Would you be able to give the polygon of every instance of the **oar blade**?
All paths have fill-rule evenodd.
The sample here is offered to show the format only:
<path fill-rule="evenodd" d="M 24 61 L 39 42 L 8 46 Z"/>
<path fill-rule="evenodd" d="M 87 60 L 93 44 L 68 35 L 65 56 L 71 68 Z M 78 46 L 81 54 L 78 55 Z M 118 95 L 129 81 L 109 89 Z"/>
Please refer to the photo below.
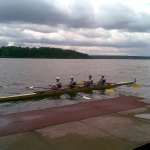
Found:
<path fill-rule="evenodd" d="M 92 99 L 89 97 L 83 96 L 83 98 L 88 99 Z"/>
<path fill-rule="evenodd" d="M 29 89 L 33 89 L 34 87 L 35 86 L 30 86 Z"/>
<path fill-rule="evenodd" d="M 112 89 L 106 89 L 106 92 L 111 93 L 115 92 L 114 91 L 114 89 L 110 88 Z"/>
<path fill-rule="evenodd" d="M 87 97 L 81 94 L 77 93 L 78 96 L 80 96 L 85 99 L 92 99 L 89 97 Z"/>
<path fill-rule="evenodd" d="M 80 80 L 79 79 L 78 84 L 83 84 L 83 82 L 84 81 Z"/>
<path fill-rule="evenodd" d="M 139 84 L 135 84 L 135 83 L 131 86 L 134 88 L 140 88 L 140 85 Z"/>

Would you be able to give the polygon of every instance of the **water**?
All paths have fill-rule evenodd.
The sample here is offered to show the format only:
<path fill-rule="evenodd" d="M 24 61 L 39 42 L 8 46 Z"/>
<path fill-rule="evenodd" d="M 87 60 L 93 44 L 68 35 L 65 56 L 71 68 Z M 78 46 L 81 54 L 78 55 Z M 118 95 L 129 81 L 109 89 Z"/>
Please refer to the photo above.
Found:
<path fill-rule="evenodd" d="M 99 80 L 102 74 L 106 75 L 107 82 L 116 83 L 114 82 L 131 81 L 136 78 L 138 83 L 142 86 L 138 89 L 131 88 L 133 87 L 122 86 L 116 89 L 115 93 L 107 93 L 104 95 L 98 94 L 96 93 L 88 95 L 84 95 L 91 97 L 90 101 L 104 98 L 115 97 L 124 95 L 128 95 L 139 96 L 145 98 L 150 98 L 150 69 L 149 64 L 150 66 L 150 60 L 126 60 L 96 59 L 90 60 L 92 59 L 74 59 L 76 60 L 68 59 L 6 59 L 0 58 L 0 96 L 12 95 L 26 93 L 30 93 L 34 91 L 40 90 L 42 89 L 30 89 L 26 87 L 35 86 L 48 87 L 49 84 L 52 84 L 57 76 L 59 77 L 63 85 L 65 85 L 70 81 L 70 77 L 73 75 L 77 82 L 81 80 L 86 80 L 91 73 L 95 82 Z M 65 95 L 58 99 L 54 99 L 50 98 L 42 99 L 38 101 L 28 101 L 24 102 L 20 101 L 18 102 L 0 103 L 0 114 L 6 114 L 16 112 L 31 110 L 46 108 L 57 106 L 61 106 L 63 105 L 76 103 L 86 101 L 88 101 L 78 96 L 73 99 L 68 99 Z"/>

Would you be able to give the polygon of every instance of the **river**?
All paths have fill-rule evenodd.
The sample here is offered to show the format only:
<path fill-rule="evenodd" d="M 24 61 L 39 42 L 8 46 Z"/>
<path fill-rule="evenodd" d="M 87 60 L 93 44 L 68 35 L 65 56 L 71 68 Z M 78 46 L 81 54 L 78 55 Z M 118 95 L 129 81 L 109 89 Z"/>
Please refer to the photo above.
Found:
<path fill-rule="evenodd" d="M 104 95 L 95 93 L 88 95 L 84 94 L 92 99 L 88 100 L 84 99 L 78 96 L 74 98 L 69 99 L 66 95 L 63 96 L 59 99 L 48 98 L 42 99 L 38 101 L 24 101 L 14 102 L 0 103 L 0 114 L 5 114 L 31 110 L 40 109 L 77 103 L 85 101 L 89 101 L 101 99 L 106 98 L 122 96 L 127 95 L 137 96 L 145 98 L 150 98 L 150 60 L 145 60 L 123 59 L 12 59 L 0 58 L 0 96 L 15 95 L 15 94 L 30 93 L 34 91 L 41 90 L 43 89 L 30 89 L 27 87 L 35 86 L 46 87 L 54 82 L 56 77 L 59 77 L 63 85 L 65 85 L 70 81 L 70 77 L 73 76 L 78 83 L 81 80 L 86 80 L 91 73 L 93 77 L 94 82 L 97 82 L 100 78 L 103 73 L 108 81 L 112 83 L 126 81 L 132 81 L 136 78 L 138 84 L 140 84 L 140 88 L 135 88 L 126 86 L 122 86 L 116 89 L 115 93 L 107 93 Z"/>

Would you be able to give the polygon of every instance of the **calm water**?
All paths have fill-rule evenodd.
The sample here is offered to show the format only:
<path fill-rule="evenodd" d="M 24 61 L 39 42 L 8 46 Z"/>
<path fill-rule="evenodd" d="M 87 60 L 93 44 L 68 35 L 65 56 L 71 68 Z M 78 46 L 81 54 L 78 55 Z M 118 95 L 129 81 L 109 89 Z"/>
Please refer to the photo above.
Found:
<path fill-rule="evenodd" d="M 93 79 L 95 82 L 99 80 L 101 75 L 103 74 L 107 77 L 107 82 L 115 82 L 130 81 L 136 78 L 138 83 L 141 85 L 141 88 L 137 89 L 130 87 L 123 86 L 118 88 L 114 93 L 107 93 L 103 95 L 95 93 L 91 95 L 85 95 L 91 97 L 91 100 L 94 100 L 111 97 L 115 97 L 123 95 L 129 95 L 138 96 L 146 98 L 150 98 L 150 60 L 108 60 L 104 59 L 104 60 L 99 59 L 93 60 L 85 60 L 81 59 L 77 60 L 55 59 L 4 59 L 0 58 L 0 96 L 13 95 L 15 94 L 30 93 L 34 91 L 40 90 L 42 89 L 32 89 L 26 88 L 32 86 L 37 86 L 48 87 L 49 84 L 52 84 L 57 76 L 59 77 L 63 85 L 67 84 L 70 80 L 70 76 L 74 76 L 77 82 L 80 80 L 84 80 L 88 78 L 89 74 L 93 74 Z M 44 99 L 37 101 L 16 102 L 2 103 L 0 105 L 0 114 L 5 114 L 9 113 L 29 110 L 40 109 L 50 107 L 63 105 L 81 102 L 86 100 L 80 97 L 76 97 L 70 100 L 65 95 L 60 98 L 55 100 L 50 98 Z"/>

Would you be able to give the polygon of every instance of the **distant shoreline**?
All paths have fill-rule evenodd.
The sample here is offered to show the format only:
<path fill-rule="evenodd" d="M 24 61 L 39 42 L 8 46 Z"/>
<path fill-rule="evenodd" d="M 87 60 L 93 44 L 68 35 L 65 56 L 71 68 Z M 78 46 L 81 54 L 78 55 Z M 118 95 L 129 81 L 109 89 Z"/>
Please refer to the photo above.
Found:
<path fill-rule="evenodd" d="M 114 56 L 110 55 L 91 55 L 89 56 L 93 59 L 150 59 L 150 56 L 121 56 L 117 55 L 119 56 L 115 55 L 116 56 L 112 55 Z"/>
<path fill-rule="evenodd" d="M 0 57 L 0 58 L 4 58 L 19 59 L 128 59 L 132 60 L 130 59 L 135 60 L 144 60 L 142 59 L 146 60 L 150 59 L 150 56 L 106 56 L 108 55 L 104 56 L 100 56 L 94 55 L 96 56 L 90 56 L 89 54 L 89 58 L 56 58 L 58 57 L 54 58 L 42 57 Z"/>

